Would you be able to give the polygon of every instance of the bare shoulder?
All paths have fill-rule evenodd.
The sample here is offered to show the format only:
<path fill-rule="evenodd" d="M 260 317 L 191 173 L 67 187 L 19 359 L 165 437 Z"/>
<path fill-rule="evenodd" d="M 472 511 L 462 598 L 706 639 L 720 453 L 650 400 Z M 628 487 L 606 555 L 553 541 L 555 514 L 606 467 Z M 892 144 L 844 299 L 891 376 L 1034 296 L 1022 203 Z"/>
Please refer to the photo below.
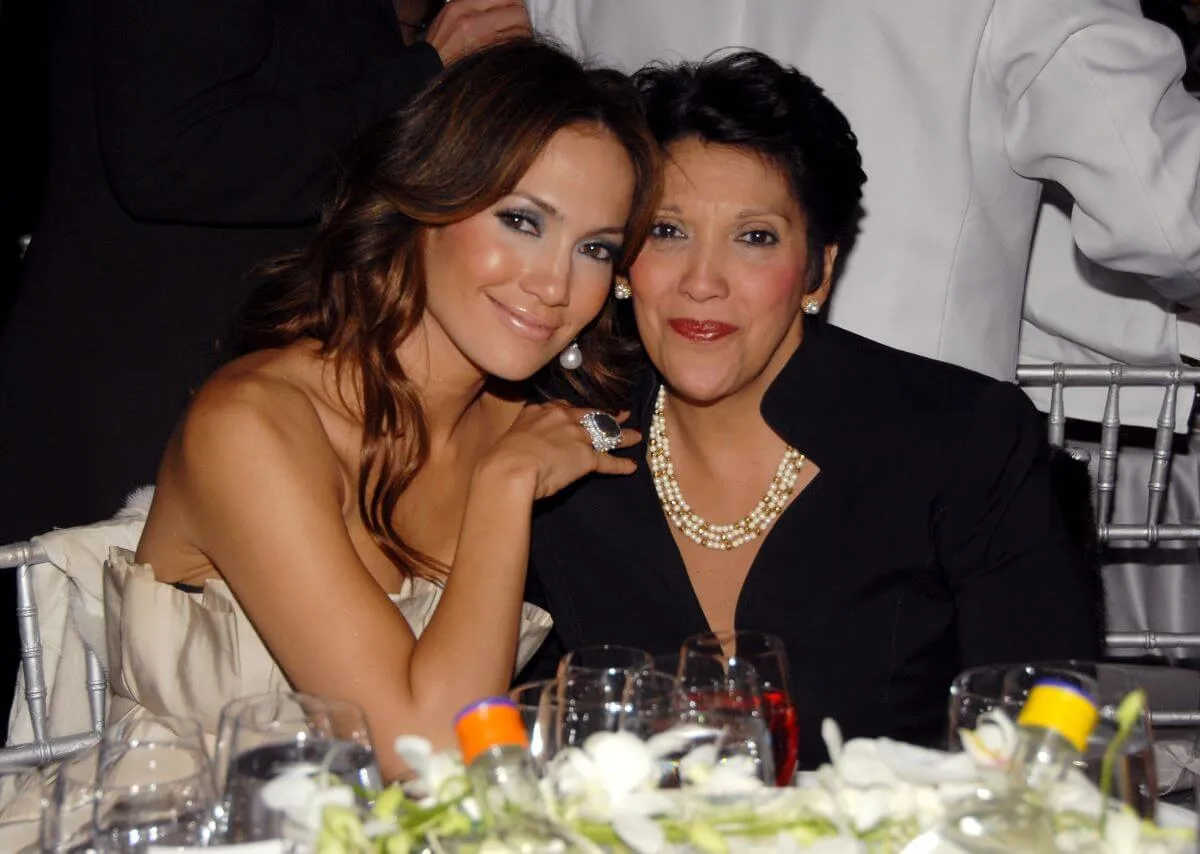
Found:
<path fill-rule="evenodd" d="M 289 349 L 252 354 L 225 365 L 196 393 L 186 413 L 172 448 L 183 470 L 217 472 L 247 466 L 247 473 L 280 463 L 306 468 L 313 474 L 337 475 L 337 457 L 320 413 L 319 389 L 320 363 L 299 350 Z"/>

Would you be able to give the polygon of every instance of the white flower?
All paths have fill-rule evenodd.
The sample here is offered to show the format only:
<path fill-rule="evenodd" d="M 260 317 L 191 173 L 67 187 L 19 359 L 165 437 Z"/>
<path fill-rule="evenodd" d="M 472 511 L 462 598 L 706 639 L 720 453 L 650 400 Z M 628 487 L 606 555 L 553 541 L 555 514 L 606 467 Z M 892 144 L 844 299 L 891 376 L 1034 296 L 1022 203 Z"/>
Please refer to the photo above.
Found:
<path fill-rule="evenodd" d="M 993 710 L 980 715 L 975 730 L 959 729 L 958 733 L 965 752 L 973 759 L 979 768 L 1004 769 L 1007 765 L 1008 761 L 1016 747 L 1019 733 L 1015 724 L 1003 711 Z"/>
<path fill-rule="evenodd" d="M 265 784 L 259 793 L 259 798 L 267 808 L 283 813 L 286 819 L 285 824 L 289 836 L 304 840 L 313 838 L 320 829 L 323 810 L 328 806 L 334 805 L 349 808 L 355 804 L 355 796 L 352 789 L 338 781 L 334 784 L 322 774 L 320 766 L 309 763 L 296 763 Z"/>
<path fill-rule="evenodd" d="M 558 752 L 548 767 L 547 774 L 551 789 L 560 801 L 583 818 L 599 821 L 611 821 L 621 815 L 649 816 L 662 814 L 671 810 L 672 802 L 657 790 L 659 775 L 658 764 L 645 743 L 628 732 L 602 732 L 593 734 L 585 741 L 583 749 L 566 748 Z"/>
<path fill-rule="evenodd" d="M 451 781 L 464 779 L 465 772 L 460 755 L 455 751 L 443 750 L 435 751 L 430 740 L 415 736 L 399 736 L 394 743 L 394 749 L 403 762 L 415 773 L 416 778 L 405 784 L 405 790 L 424 806 L 429 806 L 438 801 Z"/>

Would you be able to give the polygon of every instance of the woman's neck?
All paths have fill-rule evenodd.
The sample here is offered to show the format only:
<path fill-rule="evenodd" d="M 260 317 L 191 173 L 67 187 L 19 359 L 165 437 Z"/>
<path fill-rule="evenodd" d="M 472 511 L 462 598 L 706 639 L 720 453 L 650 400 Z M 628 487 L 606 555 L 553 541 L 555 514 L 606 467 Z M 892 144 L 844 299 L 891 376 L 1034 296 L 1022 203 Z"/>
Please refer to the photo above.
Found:
<path fill-rule="evenodd" d="M 451 442 L 456 432 L 476 406 L 485 390 L 488 376 L 469 360 L 446 336 L 435 324 L 424 323 L 400 346 L 398 357 L 406 375 L 418 390 L 422 404 L 422 409 L 432 445 L 437 446 Z"/>
<path fill-rule="evenodd" d="M 750 448 L 770 446 L 772 439 L 779 438 L 760 413 L 765 393 L 799 346 L 798 340 L 794 344 L 785 340 L 759 376 L 732 394 L 715 401 L 698 403 L 676 395 L 666 388 L 666 420 L 672 446 L 681 445 L 687 454 L 703 460 L 712 460 Z"/>

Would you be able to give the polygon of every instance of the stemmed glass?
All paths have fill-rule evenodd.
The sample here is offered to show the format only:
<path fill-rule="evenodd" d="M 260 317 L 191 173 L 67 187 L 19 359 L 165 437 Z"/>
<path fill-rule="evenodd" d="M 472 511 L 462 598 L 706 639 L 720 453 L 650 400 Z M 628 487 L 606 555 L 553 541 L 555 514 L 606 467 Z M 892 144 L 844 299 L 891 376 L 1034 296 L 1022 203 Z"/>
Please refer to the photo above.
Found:
<path fill-rule="evenodd" d="M 331 773 L 350 785 L 369 790 L 380 788 L 380 775 L 363 710 L 356 704 L 296 693 L 274 693 L 236 700 L 222 716 L 218 761 L 226 767 L 221 821 L 229 842 L 245 842 L 283 837 L 285 816 L 263 804 L 260 794 L 267 783 L 283 774 L 295 772 Z"/>
<path fill-rule="evenodd" d="M 755 631 L 722 631 L 700 634 L 687 639 L 681 649 L 678 678 L 679 687 L 694 710 L 723 715 L 739 714 L 762 718 L 770 735 L 776 785 L 790 785 L 795 771 L 798 751 L 798 729 L 795 710 L 788 685 L 788 664 L 783 642 L 773 635 Z"/>
<path fill-rule="evenodd" d="M 93 843 L 100 852 L 139 852 L 155 846 L 206 846 L 213 838 L 213 815 L 217 800 L 210 766 L 198 722 L 185 718 L 150 718 L 117 725 L 107 731 L 100 743 L 92 824 Z"/>

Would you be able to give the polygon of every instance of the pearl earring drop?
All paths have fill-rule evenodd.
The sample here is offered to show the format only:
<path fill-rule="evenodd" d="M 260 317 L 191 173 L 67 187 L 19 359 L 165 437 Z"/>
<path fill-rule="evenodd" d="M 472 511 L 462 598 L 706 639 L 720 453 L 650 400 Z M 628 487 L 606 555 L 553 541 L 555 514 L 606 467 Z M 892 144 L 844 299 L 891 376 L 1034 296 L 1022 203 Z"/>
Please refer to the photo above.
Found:
<path fill-rule="evenodd" d="M 572 342 L 569 346 L 562 351 L 559 356 L 559 362 L 562 367 L 567 370 L 577 370 L 582 364 L 583 358 L 582 353 L 577 343 Z"/>

